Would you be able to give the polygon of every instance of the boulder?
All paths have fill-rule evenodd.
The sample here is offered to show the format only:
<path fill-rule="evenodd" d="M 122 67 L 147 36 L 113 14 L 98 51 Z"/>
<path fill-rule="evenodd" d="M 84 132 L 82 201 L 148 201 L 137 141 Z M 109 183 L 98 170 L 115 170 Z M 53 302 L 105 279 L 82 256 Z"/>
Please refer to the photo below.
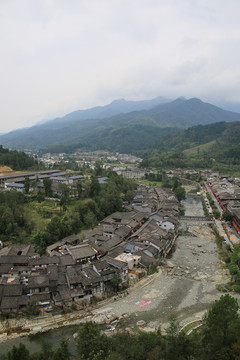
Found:
<path fill-rule="evenodd" d="M 146 326 L 146 322 L 144 320 L 140 320 L 138 321 L 137 321 L 136 325 L 142 327 Z"/>

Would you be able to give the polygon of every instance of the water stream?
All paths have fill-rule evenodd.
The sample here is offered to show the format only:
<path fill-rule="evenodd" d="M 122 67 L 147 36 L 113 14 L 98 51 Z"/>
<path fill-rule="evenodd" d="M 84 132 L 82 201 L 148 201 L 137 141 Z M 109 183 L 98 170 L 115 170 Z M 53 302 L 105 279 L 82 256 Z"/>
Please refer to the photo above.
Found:
<path fill-rule="evenodd" d="M 26 336 L 15 338 L 9 339 L 1 343 L 0 348 L 1 346 L 0 354 L 4 354 L 11 349 L 13 345 L 18 346 L 21 342 L 26 346 L 30 353 L 33 353 L 41 350 L 41 345 L 42 341 L 46 341 L 50 342 L 53 346 L 54 351 L 60 344 L 61 338 L 65 338 L 69 340 L 69 348 L 72 355 L 76 355 L 76 343 L 72 335 L 78 331 L 79 326 L 67 326 L 63 327 L 57 329 L 51 330 L 45 333 L 41 333 L 33 336 Z"/>
<path fill-rule="evenodd" d="M 204 214 L 201 199 L 199 196 L 195 195 L 186 195 L 186 199 L 182 201 L 182 205 L 184 206 L 185 212 L 185 216 L 204 216 Z"/>

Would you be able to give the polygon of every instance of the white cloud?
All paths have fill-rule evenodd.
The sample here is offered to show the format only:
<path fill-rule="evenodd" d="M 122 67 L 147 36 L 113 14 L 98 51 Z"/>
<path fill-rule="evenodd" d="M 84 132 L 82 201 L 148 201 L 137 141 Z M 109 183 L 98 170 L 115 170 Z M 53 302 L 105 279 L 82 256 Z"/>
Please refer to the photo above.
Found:
<path fill-rule="evenodd" d="M 1 48 L 0 67 L 1 124 L 0 133 L 7 130 L 28 126 L 41 119 L 58 116 L 70 111 L 106 103 L 116 98 L 139 99 L 149 98 L 160 95 L 174 98 L 183 95 L 189 97 L 196 96 L 209 101 L 240 101 L 238 79 L 240 68 L 240 53 L 239 49 L 240 31 L 239 17 L 240 1 L 206 0 L 100 0 L 0 0 L 0 44 Z"/>

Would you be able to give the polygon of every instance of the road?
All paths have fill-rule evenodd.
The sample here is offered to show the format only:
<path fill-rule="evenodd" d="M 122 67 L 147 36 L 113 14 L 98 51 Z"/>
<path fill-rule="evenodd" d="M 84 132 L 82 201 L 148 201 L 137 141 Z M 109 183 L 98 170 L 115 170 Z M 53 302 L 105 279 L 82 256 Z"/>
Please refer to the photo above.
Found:
<path fill-rule="evenodd" d="M 222 216 L 222 212 L 223 212 L 221 207 L 218 202 L 216 198 L 208 184 L 205 181 L 205 185 L 206 189 L 210 195 L 212 199 L 220 214 L 220 216 Z"/>

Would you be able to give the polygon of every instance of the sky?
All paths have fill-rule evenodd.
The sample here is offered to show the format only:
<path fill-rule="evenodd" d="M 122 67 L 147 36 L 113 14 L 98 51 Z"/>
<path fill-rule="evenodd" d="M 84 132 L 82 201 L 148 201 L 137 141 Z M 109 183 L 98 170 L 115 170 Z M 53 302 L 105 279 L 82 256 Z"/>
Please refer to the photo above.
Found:
<path fill-rule="evenodd" d="M 44 119 L 51 119 L 79 109 L 84 109 L 99 105 L 104 105 L 116 99 L 137 100 L 149 99 L 159 96 L 174 99 L 181 96 L 188 98 L 195 97 L 217 105 L 229 102 L 240 103 L 240 0 L 81 0 L 0 0 L 0 96 L 1 100 L 0 113 L 0 133 L 32 125 Z"/>

